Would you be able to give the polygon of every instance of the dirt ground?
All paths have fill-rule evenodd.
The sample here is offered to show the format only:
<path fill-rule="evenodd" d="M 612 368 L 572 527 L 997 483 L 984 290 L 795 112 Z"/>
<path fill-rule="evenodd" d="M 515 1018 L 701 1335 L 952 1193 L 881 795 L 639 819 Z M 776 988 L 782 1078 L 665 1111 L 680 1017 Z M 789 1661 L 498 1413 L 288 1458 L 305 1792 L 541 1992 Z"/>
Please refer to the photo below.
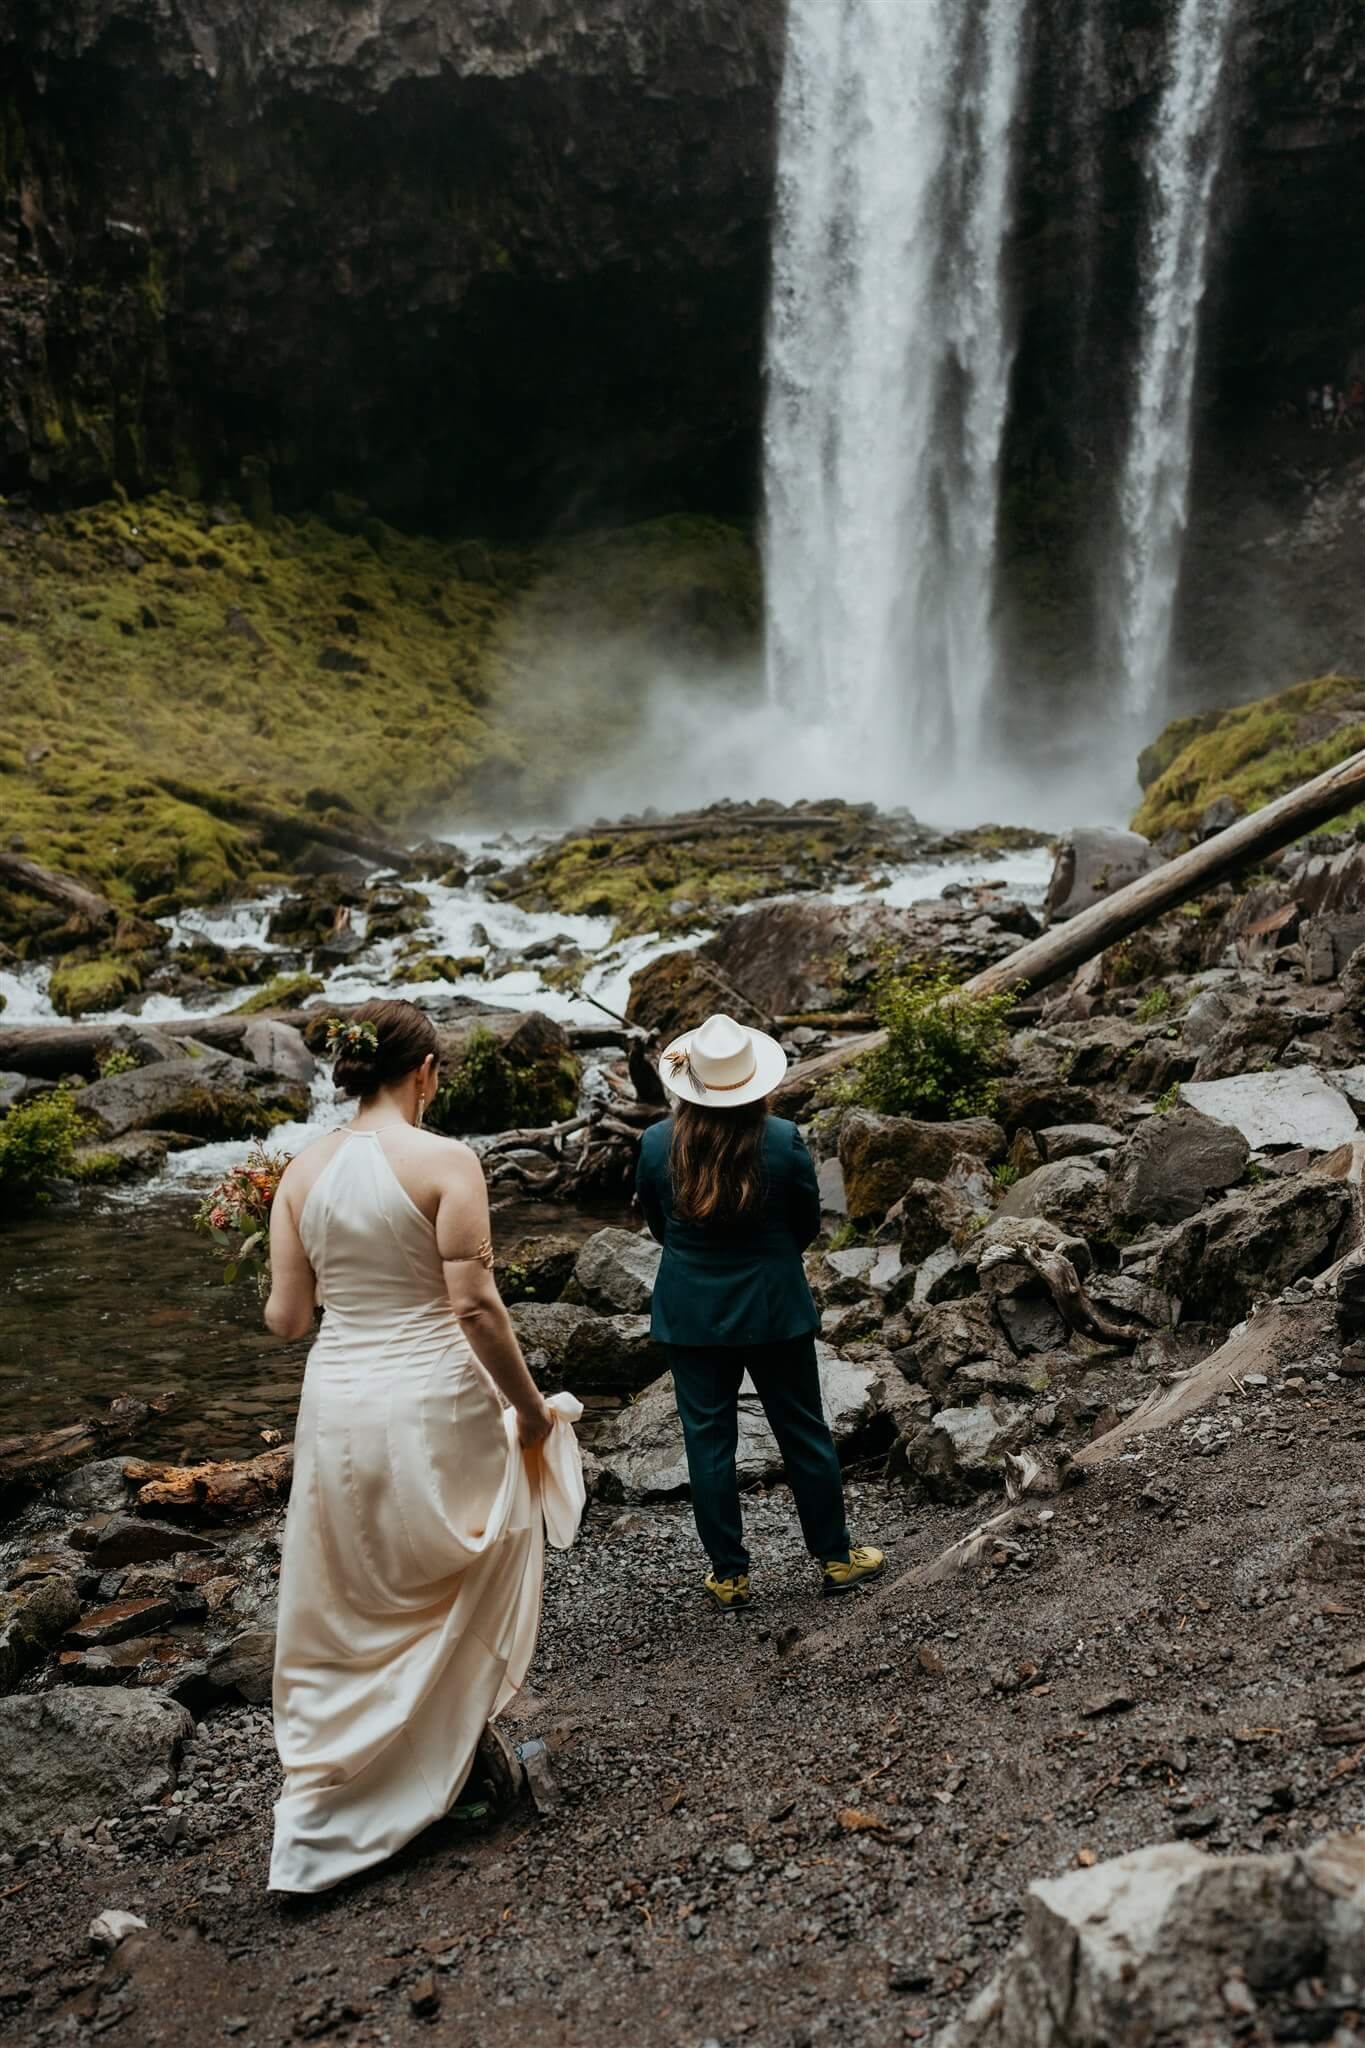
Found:
<path fill-rule="evenodd" d="M 870 2048 L 929 2039 L 988 1975 L 1013 1936 L 1030 1880 L 1178 1835 L 1217 1850 L 1280 1848 L 1365 1821 L 1365 1380 L 1319 1377 L 1232 1396 L 1032 1512 L 1018 1554 L 909 1596 L 894 1575 L 931 1557 L 976 1518 L 867 1482 L 852 1485 L 854 1534 L 885 1544 L 892 1574 L 878 1589 L 822 1602 L 783 1489 L 749 1500 L 758 1600 L 745 1617 L 718 1616 L 697 1597 L 701 1563 L 685 1504 L 644 1511 L 594 1508 L 576 1551 L 551 1559 L 541 1656 L 510 1733 L 548 1738 L 563 1804 L 547 1819 L 521 1809 L 482 1834 L 447 1820 L 391 1863 L 316 1902 L 280 1903 L 263 1890 L 275 1774 L 266 1712 L 234 1707 L 204 1722 L 172 1807 L 65 1841 L 0 1872 L 0 2008 L 7 2040 L 185 2044 L 383 2043 L 478 2038 L 483 2048 L 624 2043 L 676 2048 Z M 86 1927 L 111 1905 L 149 1922 L 107 1963 L 91 1956 Z"/>

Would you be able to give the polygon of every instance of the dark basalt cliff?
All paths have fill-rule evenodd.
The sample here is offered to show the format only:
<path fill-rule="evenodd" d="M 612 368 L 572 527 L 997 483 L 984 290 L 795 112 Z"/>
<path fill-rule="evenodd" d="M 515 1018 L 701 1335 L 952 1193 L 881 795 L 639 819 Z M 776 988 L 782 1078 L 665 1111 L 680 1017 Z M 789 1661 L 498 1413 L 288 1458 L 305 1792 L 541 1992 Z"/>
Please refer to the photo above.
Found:
<path fill-rule="evenodd" d="M 286 503 L 351 488 L 384 514 L 424 521 L 537 529 L 562 516 L 630 512 L 679 503 L 742 506 L 752 489 L 781 0 L 295 0 L 0 0 L 0 160 L 5 198 L 0 243 L 0 488 L 24 480 L 74 493 L 167 479 L 188 490 L 268 484 Z"/>
<path fill-rule="evenodd" d="M 433 525 L 517 528 L 680 506 L 742 511 L 753 499 L 761 402 L 762 335 L 784 0 L 73 0 L 0 0 L 0 486 L 71 496 L 162 482 L 293 504 L 348 489 L 387 515 Z M 1246 404 L 1335 369 L 1365 333 L 1365 71 L 1359 0 L 1242 0 L 1206 367 Z M 1118 385 L 1107 372 L 1078 381 L 1078 306 L 1094 307 L 1088 362 L 1112 367 L 1132 340 L 1142 148 L 1175 0 L 1041 0 L 1032 12 L 1031 76 L 1013 261 L 1022 313 L 1010 466 L 1023 478 L 1076 455 L 1105 460 L 1104 416 Z"/>

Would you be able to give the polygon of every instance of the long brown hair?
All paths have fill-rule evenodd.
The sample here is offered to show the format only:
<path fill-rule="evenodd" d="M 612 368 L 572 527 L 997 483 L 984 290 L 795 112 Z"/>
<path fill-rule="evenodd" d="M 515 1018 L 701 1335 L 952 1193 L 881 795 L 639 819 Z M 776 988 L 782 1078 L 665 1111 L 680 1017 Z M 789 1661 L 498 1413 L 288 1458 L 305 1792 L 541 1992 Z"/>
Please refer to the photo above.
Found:
<path fill-rule="evenodd" d="M 763 1154 L 767 1107 L 766 1099 L 738 1108 L 723 1109 L 679 1099 L 674 1106 L 670 1159 L 673 1208 L 682 1220 L 695 1225 L 734 1223 L 751 1219 L 762 1206 L 766 1189 Z"/>

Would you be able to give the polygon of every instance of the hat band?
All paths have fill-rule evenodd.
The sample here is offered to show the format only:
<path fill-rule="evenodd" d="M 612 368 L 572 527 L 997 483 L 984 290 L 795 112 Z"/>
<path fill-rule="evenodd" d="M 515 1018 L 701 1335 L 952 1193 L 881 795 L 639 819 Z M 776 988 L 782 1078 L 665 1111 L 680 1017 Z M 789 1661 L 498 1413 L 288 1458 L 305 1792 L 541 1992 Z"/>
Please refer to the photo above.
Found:
<path fill-rule="evenodd" d="M 747 1074 L 731 1084 L 704 1080 L 693 1065 L 690 1046 L 666 1055 L 672 1066 L 674 1080 L 681 1073 L 703 1092 L 731 1092 L 747 1085 L 756 1077 L 758 1064 L 755 1056 Z"/>

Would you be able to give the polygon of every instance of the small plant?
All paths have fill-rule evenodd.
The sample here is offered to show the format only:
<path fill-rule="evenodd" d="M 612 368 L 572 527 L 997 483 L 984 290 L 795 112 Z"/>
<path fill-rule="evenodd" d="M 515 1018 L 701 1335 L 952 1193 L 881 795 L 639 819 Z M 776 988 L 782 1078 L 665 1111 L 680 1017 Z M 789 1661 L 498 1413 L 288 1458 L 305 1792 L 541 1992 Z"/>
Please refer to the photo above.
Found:
<path fill-rule="evenodd" d="M 827 1248 L 831 1252 L 841 1251 L 858 1247 L 862 1242 L 860 1233 L 851 1221 L 845 1220 L 831 1234 Z"/>
<path fill-rule="evenodd" d="M 64 1085 L 11 1109 L 0 1123 L 0 1203 L 21 1207 L 46 1201 L 45 1182 L 72 1176 L 76 1147 L 89 1135 L 89 1122 L 79 1114 L 71 1088 Z"/>
<path fill-rule="evenodd" d="M 1014 1000 L 1010 993 L 979 997 L 964 993 L 946 967 L 917 963 L 874 984 L 873 1005 L 878 1022 L 887 1035 L 886 1045 L 862 1059 L 839 1086 L 838 1098 L 847 1105 L 859 1105 L 887 1114 L 905 1114 L 939 1119 L 988 1114 L 995 1108 L 1008 1048 L 1007 1016 Z"/>
<path fill-rule="evenodd" d="M 1168 990 L 1164 985 L 1160 984 L 1142 997 L 1137 1006 L 1135 1014 L 1137 1023 L 1155 1022 L 1168 1014 L 1172 1007 L 1172 1000 Z"/>
<path fill-rule="evenodd" d="M 1174 1082 L 1158 1097 L 1154 1105 L 1154 1114 L 1165 1114 L 1175 1109 L 1179 1101 L 1179 1082 Z"/>
<path fill-rule="evenodd" d="M 1018 1166 L 1007 1161 L 996 1166 L 993 1170 L 993 1181 L 1002 1191 L 1007 1190 L 1016 1184 L 1020 1177 L 1020 1170 Z"/>
<path fill-rule="evenodd" d="M 97 1071 L 100 1079 L 108 1079 L 136 1069 L 139 1063 L 134 1054 L 126 1048 L 114 1046 L 98 1056 L 96 1061 Z"/>

